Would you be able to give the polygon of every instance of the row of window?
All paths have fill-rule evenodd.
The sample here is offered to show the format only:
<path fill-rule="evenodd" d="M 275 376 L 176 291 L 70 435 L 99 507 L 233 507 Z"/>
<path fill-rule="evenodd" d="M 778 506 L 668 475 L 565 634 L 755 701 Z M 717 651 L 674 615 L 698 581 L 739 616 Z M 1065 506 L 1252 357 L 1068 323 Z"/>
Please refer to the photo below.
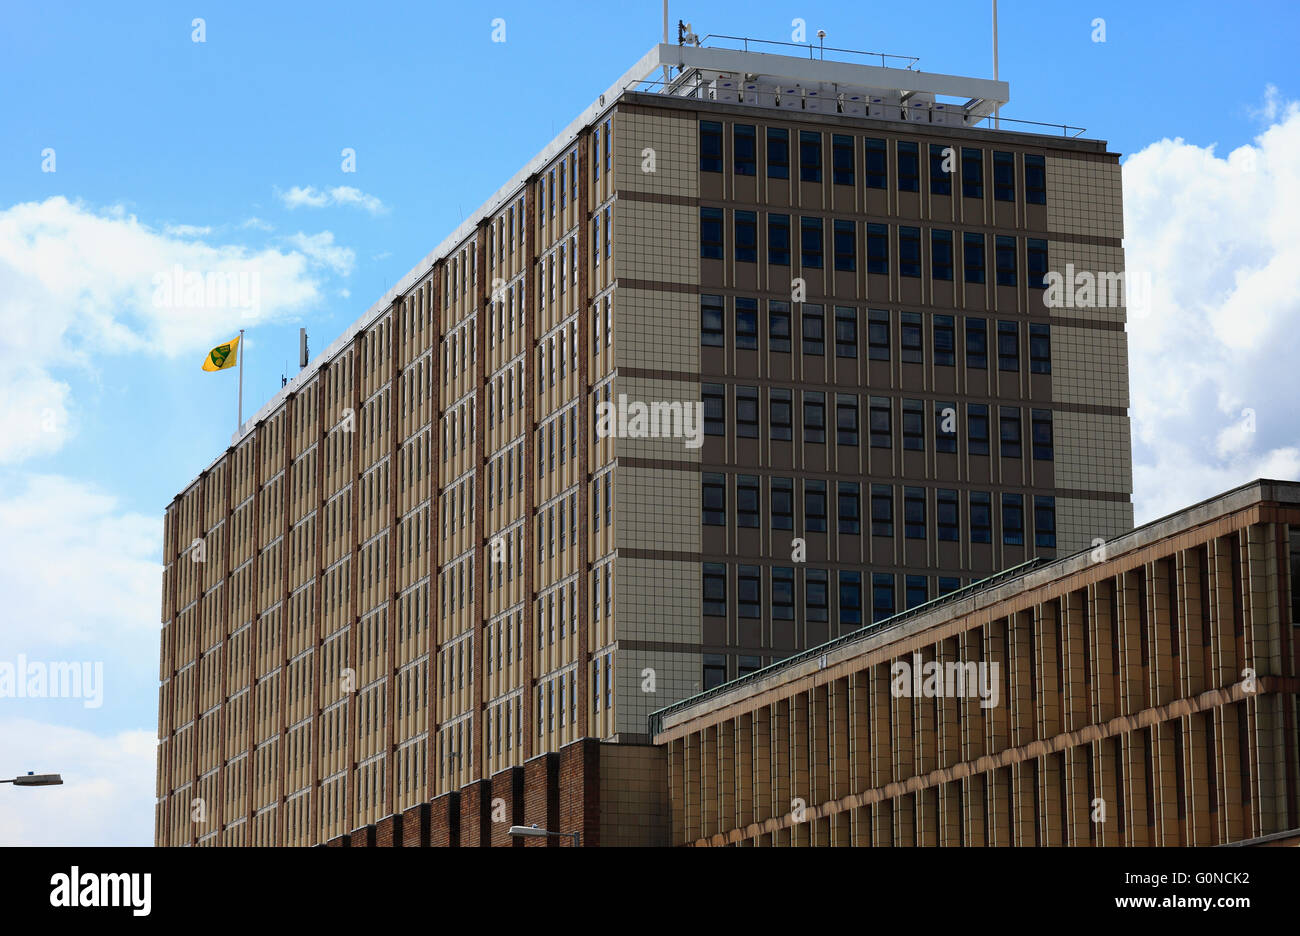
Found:
<path fill-rule="evenodd" d="M 867 310 L 867 355 L 870 360 L 889 361 L 895 352 L 902 363 L 924 363 L 924 333 L 922 313 L 899 312 L 897 349 L 892 344 L 891 312 L 885 310 Z M 759 300 L 737 296 L 732 301 L 731 331 L 736 350 L 757 350 L 759 345 Z M 825 355 L 827 340 L 826 307 L 820 304 L 799 303 L 800 349 L 804 355 Z M 860 343 L 859 312 L 855 307 L 835 306 L 833 310 L 835 357 L 859 358 Z M 724 347 L 727 335 L 726 304 L 722 295 L 701 295 L 701 346 Z M 930 315 L 933 359 L 935 366 L 955 366 L 957 358 L 956 319 L 954 315 L 934 314 Z M 792 303 L 781 300 L 768 300 L 767 349 L 772 352 L 790 352 L 792 348 Z M 995 322 L 998 370 L 1015 372 L 1020 370 L 1022 335 L 1020 322 L 1000 320 Z M 980 317 L 963 316 L 966 367 L 987 370 L 989 358 L 988 321 Z M 1034 374 L 1051 374 L 1051 331 L 1048 323 L 1028 323 L 1029 371 Z"/>
<path fill-rule="evenodd" d="M 834 185 L 855 186 L 860 165 L 866 189 L 888 189 L 890 171 L 889 148 L 886 139 L 831 133 L 829 166 L 825 158 L 826 133 L 801 129 L 796 136 L 786 128 L 766 127 L 764 168 L 768 179 L 790 179 L 795 164 L 791 156 L 797 154 L 797 176 L 801 182 L 821 183 L 827 173 Z M 928 144 L 929 190 L 932 195 L 952 195 L 954 178 L 959 172 L 962 197 L 981 199 L 985 198 L 985 158 L 981 148 Z M 732 172 L 738 176 L 757 176 L 759 160 L 758 127 L 747 124 L 732 124 Z M 897 141 L 894 156 L 894 181 L 899 192 L 921 192 L 921 148 L 918 142 Z M 701 121 L 699 131 L 700 172 L 720 173 L 724 171 L 723 125 L 718 121 Z M 1015 202 L 1017 193 L 1017 162 L 1015 153 L 995 150 L 992 155 L 992 190 L 994 201 Z M 1023 197 L 1026 204 L 1046 205 L 1045 156 L 1026 153 L 1023 157 Z"/>
<path fill-rule="evenodd" d="M 950 283 L 955 277 L 955 244 L 960 244 L 963 282 L 978 285 L 987 283 L 987 247 L 990 239 L 994 249 L 994 282 L 1001 286 L 1016 286 L 1019 278 L 1018 237 L 1000 234 L 987 239 L 983 232 L 956 232 L 950 229 L 929 228 L 931 279 Z M 804 269 L 823 269 L 826 265 L 828 220 L 818 216 L 793 216 L 787 213 L 762 212 L 766 217 L 766 260 L 772 266 L 791 266 L 795 252 L 792 237 L 797 222 L 799 266 Z M 922 227 L 864 222 L 866 272 L 888 276 L 893 255 L 899 275 L 909 279 L 923 276 Z M 700 207 L 700 258 L 719 260 L 725 259 L 725 216 L 732 214 L 732 246 L 736 263 L 758 263 L 761 252 L 759 243 L 760 211 Z M 842 272 L 857 272 L 859 222 L 847 219 L 829 219 L 833 269 Z M 1024 238 L 1028 287 L 1045 290 L 1048 270 L 1048 244 L 1045 239 Z"/>
<path fill-rule="evenodd" d="M 962 542 L 962 520 L 960 506 L 962 499 L 956 490 L 903 486 L 900 491 L 890 484 L 865 484 L 802 478 L 803 506 L 799 533 L 827 532 L 830 493 L 835 493 L 835 529 L 839 534 L 862 535 L 864 523 L 862 498 L 870 496 L 870 535 L 894 538 L 896 513 L 905 539 L 926 540 L 932 533 L 939 542 Z M 736 528 L 760 528 L 762 521 L 762 480 L 757 476 L 735 475 L 733 489 L 731 476 L 705 472 L 702 477 L 702 523 L 706 526 L 725 526 L 728 521 L 728 502 L 733 503 Z M 968 491 L 965 542 L 991 545 L 994 537 L 994 497 L 987 491 Z M 795 530 L 795 480 L 788 477 L 771 477 L 767 482 L 769 527 L 774 530 Z M 1000 534 L 1003 545 L 1022 546 L 1026 544 L 1025 494 L 1002 493 Z M 1053 496 L 1032 496 L 1034 544 L 1041 548 L 1056 548 L 1055 500 Z M 895 511 L 901 492 L 902 514 Z"/>
<path fill-rule="evenodd" d="M 871 621 L 876 624 L 902 610 L 908 610 L 931 600 L 928 576 L 846 570 L 839 571 L 810 567 L 803 571 L 802 621 L 818 623 L 836 620 L 842 628 L 863 625 L 863 585 L 871 587 Z M 703 615 L 726 618 L 732 606 L 738 619 L 762 619 L 765 578 L 768 589 L 770 621 L 796 621 L 797 588 L 794 568 L 776 566 L 766 570 L 759 566 L 739 565 L 732 571 L 726 564 L 704 562 L 702 582 Z M 938 577 L 939 597 L 962 587 L 957 577 Z M 902 577 L 904 604 L 899 608 L 896 598 L 896 579 Z M 832 588 L 838 598 L 832 607 Z"/>
<path fill-rule="evenodd" d="M 897 425 L 902 450 L 925 452 L 927 436 L 932 438 L 935 452 L 957 453 L 959 407 L 956 402 L 934 401 L 931 433 L 926 430 L 926 401 L 903 399 L 897 409 L 892 397 L 867 397 L 869 443 L 871 448 L 894 449 Z M 760 394 L 758 386 L 734 386 L 734 435 L 738 438 L 764 438 L 776 441 L 793 441 L 795 435 L 793 389 L 768 387 L 768 419 L 765 431 L 760 426 Z M 860 443 L 860 397 L 854 393 L 834 393 L 834 439 L 837 446 L 857 447 Z M 827 393 L 823 391 L 802 391 L 802 438 L 805 443 L 822 444 L 827 443 Z M 1024 458 L 1022 407 L 998 405 L 999 453 L 1003 458 Z M 990 403 L 964 403 L 968 455 L 990 455 Z M 723 436 L 727 434 L 727 384 L 702 384 L 704 435 Z M 1050 409 L 1030 409 L 1030 450 L 1035 461 L 1054 461 L 1053 415 Z"/>

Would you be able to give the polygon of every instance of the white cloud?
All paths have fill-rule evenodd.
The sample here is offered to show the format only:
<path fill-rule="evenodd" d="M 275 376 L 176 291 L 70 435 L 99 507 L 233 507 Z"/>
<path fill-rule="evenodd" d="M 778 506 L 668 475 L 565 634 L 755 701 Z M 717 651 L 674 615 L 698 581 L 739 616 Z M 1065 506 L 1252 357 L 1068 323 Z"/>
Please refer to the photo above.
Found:
<path fill-rule="evenodd" d="M 1300 421 L 1295 408 L 1295 354 L 1300 326 L 1300 214 L 1293 209 L 1300 201 L 1300 104 L 1278 102 L 1274 88 L 1260 113 L 1278 119 L 1253 141 L 1220 159 L 1214 149 L 1166 138 L 1128 157 L 1123 167 L 1126 264 L 1131 274 L 1150 274 L 1153 288 L 1149 312 L 1129 316 L 1135 475 L 1135 514 L 1139 524 L 1258 477 L 1300 479 Z"/>
<path fill-rule="evenodd" d="M 5 595 L 0 649 L 10 657 L 19 651 L 31 655 L 43 647 L 93 643 L 103 648 L 124 648 L 133 644 L 156 649 L 156 631 L 160 627 L 161 579 L 161 524 L 157 517 L 122 511 L 116 498 L 87 483 L 52 475 L 25 475 L 20 478 L 1 476 L 0 490 L 9 491 L 0 500 L 0 594 Z"/>
<path fill-rule="evenodd" d="M 312 253 L 230 244 L 214 245 L 150 227 L 118 206 L 100 211 L 58 196 L 41 202 L 20 203 L 0 212 L 0 367 L 0 465 L 56 450 L 66 438 L 70 403 L 67 385 L 53 375 L 60 367 L 95 368 L 107 355 L 138 352 L 171 355 L 202 352 L 237 328 L 285 318 L 322 298 L 320 262 L 337 271 L 350 251 L 334 245 L 332 233 L 311 239 Z M 171 298 L 162 293 L 180 271 L 182 276 L 196 274 L 220 285 L 228 280 L 250 287 L 234 299 L 211 292 L 197 298 L 180 290 Z"/>
<path fill-rule="evenodd" d="M 168 225 L 165 229 L 166 233 L 173 236 L 183 238 L 191 238 L 210 234 L 213 230 L 211 226 L 200 226 L 184 224 L 178 225 Z"/>
<path fill-rule="evenodd" d="M 0 736 L 5 738 L 6 776 L 28 772 L 62 774 L 63 786 L 16 788 L 6 785 L 0 800 L 0 846 L 149 846 L 153 842 L 156 741 L 152 730 L 129 730 L 106 737 L 75 728 L 18 718 L 0 720 Z"/>
<path fill-rule="evenodd" d="M 355 253 L 352 249 L 335 245 L 332 232 L 326 231 L 313 235 L 309 235 L 299 232 L 286 240 L 318 265 L 328 266 L 336 273 L 343 276 L 350 275 L 355 263 Z"/>
<path fill-rule="evenodd" d="M 274 225 L 255 216 L 247 219 L 240 226 L 241 229 L 255 229 L 269 232 L 274 230 Z"/>
<path fill-rule="evenodd" d="M 285 206 L 291 209 L 302 207 L 319 208 L 335 205 L 349 205 L 358 207 L 373 215 L 380 215 L 388 210 L 381 200 L 377 197 L 350 186 L 338 186 L 319 190 L 313 186 L 294 186 L 286 192 L 275 189 L 276 194 Z"/>

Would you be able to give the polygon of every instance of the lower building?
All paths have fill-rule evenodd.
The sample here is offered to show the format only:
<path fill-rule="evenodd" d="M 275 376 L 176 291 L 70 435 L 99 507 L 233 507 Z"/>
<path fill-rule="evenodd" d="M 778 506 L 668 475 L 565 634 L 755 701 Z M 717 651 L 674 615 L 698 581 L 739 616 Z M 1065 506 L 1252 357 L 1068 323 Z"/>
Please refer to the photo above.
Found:
<path fill-rule="evenodd" d="M 1258 480 L 1061 560 L 1031 562 L 658 711 L 651 716 L 653 739 L 667 751 L 671 839 L 674 845 L 1074 846 L 1209 845 L 1294 839 L 1297 827 L 1297 688 L 1300 556 L 1300 483 Z"/>

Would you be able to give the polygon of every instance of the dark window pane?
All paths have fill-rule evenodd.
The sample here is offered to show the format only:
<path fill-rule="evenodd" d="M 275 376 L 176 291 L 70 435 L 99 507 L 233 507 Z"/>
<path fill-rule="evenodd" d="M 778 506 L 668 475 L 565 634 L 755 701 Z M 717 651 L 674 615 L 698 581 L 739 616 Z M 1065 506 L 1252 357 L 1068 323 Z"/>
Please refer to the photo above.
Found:
<path fill-rule="evenodd" d="M 700 171 L 709 172 L 722 172 L 723 166 L 722 126 L 720 122 L 700 121 Z"/>

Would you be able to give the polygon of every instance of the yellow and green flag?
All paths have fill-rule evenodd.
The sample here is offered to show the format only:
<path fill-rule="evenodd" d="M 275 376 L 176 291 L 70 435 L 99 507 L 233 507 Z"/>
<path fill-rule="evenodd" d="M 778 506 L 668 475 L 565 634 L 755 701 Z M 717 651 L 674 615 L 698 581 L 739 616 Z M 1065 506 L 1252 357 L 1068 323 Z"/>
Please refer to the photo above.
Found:
<path fill-rule="evenodd" d="M 234 367 L 237 361 L 240 338 L 236 337 L 228 342 L 217 346 L 212 349 L 204 360 L 202 367 L 204 371 L 217 371 Z"/>

